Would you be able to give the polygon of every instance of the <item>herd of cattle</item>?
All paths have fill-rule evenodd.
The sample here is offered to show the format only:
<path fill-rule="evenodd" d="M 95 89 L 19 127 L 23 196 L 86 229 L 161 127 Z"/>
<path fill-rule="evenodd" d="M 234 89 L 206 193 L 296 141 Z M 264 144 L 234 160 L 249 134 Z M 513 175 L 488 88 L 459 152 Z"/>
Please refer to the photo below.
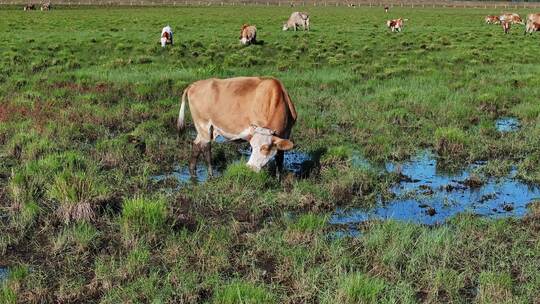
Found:
<path fill-rule="evenodd" d="M 292 149 L 294 145 L 290 140 L 291 131 L 297 119 L 297 112 L 282 82 L 276 78 L 258 77 L 238 77 L 226 79 L 207 79 L 192 83 L 183 92 L 177 123 L 179 132 L 185 128 L 184 114 L 187 100 L 197 135 L 192 146 L 192 153 L 189 163 L 190 174 L 196 178 L 196 164 L 200 154 L 203 154 L 208 166 L 208 175 L 212 176 L 211 151 L 211 143 L 219 136 L 231 141 L 244 140 L 250 143 L 252 150 L 247 166 L 259 172 L 274 156 L 278 173 L 283 170 L 284 151 Z M 309 31 L 310 27 L 309 13 L 294 11 L 283 25 L 283 30 L 302 28 Z M 489 24 L 501 24 L 507 34 L 511 24 L 525 24 L 518 14 L 507 13 L 499 16 L 487 16 L 484 21 Z M 245 45 L 256 43 L 257 31 L 255 25 L 244 24 L 241 28 L 240 43 Z M 525 34 L 540 30 L 540 13 L 527 15 Z M 162 29 L 160 40 L 162 47 L 173 44 L 173 32 L 171 27 L 168 25 Z M 400 18 L 387 21 L 386 25 L 393 32 L 402 32 L 403 24 L 407 19 Z M 51 6 L 49 2 L 42 5 L 42 10 L 50 10 Z M 31 4 L 24 7 L 24 11 L 35 9 L 35 5 Z M 388 12 L 387 5 L 384 12 Z"/>
<path fill-rule="evenodd" d="M 502 27 L 505 33 L 509 32 L 511 24 L 524 24 L 523 20 L 518 14 L 514 13 L 506 13 L 499 16 L 489 15 L 485 17 L 485 24 L 500 24 Z M 540 31 L 540 13 L 535 13 L 533 14 L 529 14 L 526 21 L 525 34 L 529 33 L 532 34 L 533 32 Z"/>
<path fill-rule="evenodd" d="M 52 7 L 50 1 L 49 2 L 43 3 L 41 5 L 41 11 L 47 11 L 52 9 Z M 34 4 L 26 4 L 23 9 L 25 11 L 35 10 L 36 9 L 36 5 Z"/>

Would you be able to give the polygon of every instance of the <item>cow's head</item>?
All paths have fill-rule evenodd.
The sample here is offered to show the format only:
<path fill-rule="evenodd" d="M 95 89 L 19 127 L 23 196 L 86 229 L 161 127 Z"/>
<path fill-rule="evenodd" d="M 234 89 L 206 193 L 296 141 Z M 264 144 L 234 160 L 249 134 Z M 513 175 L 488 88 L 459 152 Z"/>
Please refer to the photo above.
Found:
<path fill-rule="evenodd" d="M 287 31 L 288 30 L 288 26 L 287 23 L 284 23 L 282 29 L 283 31 Z"/>
<path fill-rule="evenodd" d="M 275 131 L 269 129 L 256 126 L 251 126 L 249 142 L 252 148 L 252 153 L 246 165 L 257 172 L 269 162 L 271 158 L 275 156 L 278 150 L 283 150 L 283 151 L 292 149 L 294 145 L 290 140 L 281 138 L 275 136 Z"/>
<path fill-rule="evenodd" d="M 248 43 L 247 35 L 246 30 L 247 29 L 249 25 L 247 24 L 243 24 L 241 28 L 240 35 L 240 40 L 241 44 L 245 44 L 244 45 Z"/>
<path fill-rule="evenodd" d="M 164 32 L 162 35 L 161 40 L 160 38 L 161 46 L 164 47 L 165 47 L 167 43 L 168 43 L 170 38 L 169 39 L 169 34 L 168 32 Z"/>

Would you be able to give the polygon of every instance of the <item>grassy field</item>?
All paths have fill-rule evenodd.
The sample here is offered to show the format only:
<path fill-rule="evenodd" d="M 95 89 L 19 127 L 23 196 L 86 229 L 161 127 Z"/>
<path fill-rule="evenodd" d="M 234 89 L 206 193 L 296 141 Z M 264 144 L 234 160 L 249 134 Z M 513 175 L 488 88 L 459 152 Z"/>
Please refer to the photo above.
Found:
<path fill-rule="evenodd" d="M 424 149 L 434 150 L 442 164 L 450 168 L 462 167 L 480 159 L 486 161 L 486 176 L 503 176 L 515 165 L 521 180 L 540 184 L 540 78 L 539 35 L 523 36 L 523 26 L 514 26 L 507 36 L 499 26 L 483 25 L 483 16 L 499 11 L 450 9 L 393 9 L 388 15 L 379 9 L 310 8 L 312 32 L 281 32 L 281 27 L 291 8 L 243 8 L 219 8 L 54 10 L 49 13 L 1 10 L 0 19 L 0 266 L 9 268 L 8 278 L 0 284 L 0 303 L 338 303 L 540 303 L 540 206 L 534 203 L 525 218 L 488 219 L 462 213 L 444 225 L 431 227 L 392 221 L 372 221 L 362 226 L 360 237 L 331 237 L 337 228 L 327 222 L 335 209 L 371 206 L 400 177 L 353 166 L 350 158 L 359 153 L 373 164 L 408 159 Z M 266 171 L 255 175 L 237 161 L 246 145 L 215 144 L 213 160 L 224 168 L 219 177 L 200 184 L 184 184 L 172 179 L 157 181 L 151 178 L 187 164 L 194 129 L 178 136 L 175 127 L 181 92 L 189 83 L 199 79 L 242 75 L 275 76 L 283 81 L 300 115 L 292 137 L 297 150 L 317 155 L 319 168 L 303 179 L 291 175 L 279 181 Z M 245 22 L 257 25 L 260 44 L 242 48 L 238 43 L 239 27 Z M 495 128 L 495 119 L 504 116 L 518 117 L 522 128 L 516 132 L 500 134 Z M 176 45 L 164 50 L 157 44 L 161 28 L 168 23 L 174 28 Z M 401 16 L 408 19 L 403 33 L 391 34 L 385 27 L 385 19 Z"/>

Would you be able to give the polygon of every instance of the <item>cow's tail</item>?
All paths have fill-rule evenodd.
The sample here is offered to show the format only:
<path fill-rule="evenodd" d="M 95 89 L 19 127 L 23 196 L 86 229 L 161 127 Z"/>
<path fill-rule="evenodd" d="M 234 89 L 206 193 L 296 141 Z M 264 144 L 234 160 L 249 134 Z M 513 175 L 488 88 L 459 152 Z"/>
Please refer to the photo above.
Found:
<path fill-rule="evenodd" d="M 178 132 L 182 132 L 185 127 L 185 106 L 188 93 L 190 86 L 188 86 L 184 91 L 181 99 L 181 103 L 178 117 L 177 124 L 177 128 Z"/>

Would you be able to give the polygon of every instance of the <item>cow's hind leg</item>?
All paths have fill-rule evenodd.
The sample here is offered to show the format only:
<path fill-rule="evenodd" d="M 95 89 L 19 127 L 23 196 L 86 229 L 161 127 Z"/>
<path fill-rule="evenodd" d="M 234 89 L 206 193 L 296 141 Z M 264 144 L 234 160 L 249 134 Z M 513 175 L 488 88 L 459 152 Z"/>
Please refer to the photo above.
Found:
<path fill-rule="evenodd" d="M 211 154 L 211 142 L 208 142 L 203 148 L 204 157 L 208 167 L 208 177 L 212 177 L 213 175 L 213 170 L 211 160 L 212 159 Z"/>
<path fill-rule="evenodd" d="M 201 145 L 196 141 L 195 140 L 192 146 L 192 152 L 189 163 L 189 168 L 190 174 L 192 179 L 196 179 L 197 175 L 196 174 L 196 169 L 197 161 L 202 149 L 201 150 Z"/>
<path fill-rule="evenodd" d="M 207 129 L 203 128 L 196 124 L 195 126 L 197 130 L 197 136 L 193 142 L 191 154 L 191 158 L 189 162 L 189 173 L 191 174 L 191 178 L 193 179 L 197 178 L 197 173 L 195 169 L 197 168 L 197 161 L 201 152 L 204 154 L 206 162 L 208 163 L 208 175 L 211 176 L 212 169 L 210 149 L 211 133 L 212 132 L 211 128 Z"/>

